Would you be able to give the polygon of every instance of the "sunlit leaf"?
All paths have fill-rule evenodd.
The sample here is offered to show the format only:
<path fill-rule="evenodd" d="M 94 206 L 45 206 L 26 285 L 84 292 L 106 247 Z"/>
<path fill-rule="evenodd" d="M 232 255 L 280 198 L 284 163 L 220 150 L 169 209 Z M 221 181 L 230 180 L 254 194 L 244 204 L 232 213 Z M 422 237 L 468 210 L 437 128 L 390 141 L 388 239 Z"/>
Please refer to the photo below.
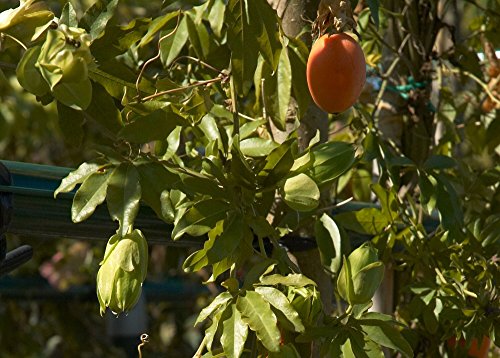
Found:
<path fill-rule="evenodd" d="M 315 234 L 316 240 L 320 254 L 321 262 L 326 269 L 333 273 L 337 273 L 341 266 L 343 249 L 342 251 L 342 239 L 338 228 L 335 221 L 325 213 L 315 222 Z"/>
<path fill-rule="evenodd" d="M 283 193 L 282 197 L 286 204 L 293 209 L 300 211 L 310 211 L 316 208 L 319 204 L 320 192 L 318 187 L 314 181 L 310 177 L 305 174 L 301 173 L 286 180 L 282 189 Z"/>
<path fill-rule="evenodd" d="M 106 26 L 113 16 L 115 9 L 118 4 L 119 0 L 98 0 L 88 9 L 87 9 L 81 21 L 82 27 L 86 28 L 89 32 L 93 40 L 97 39 L 103 36 Z"/>
<path fill-rule="evenodd" d="M 254 289 L 258 293 L 275 308 L 283 313 L 287 320 L 291 322 L 296 332 L 303 332 L 305 328 L 297 312 L 290 303 L 285 295 L 280 291 L 272 287 L 267 287 L 261 286 Z"/>
<path fill-rule="evenodd" d="M 242 354 L 245 343 L 247 339 L 248 331 L 248 326 L 243 320 L 240 312 L 236 307 L 236 305 L 231 305 L 229 317 L 223 321 L 223 332 L 221 338 L 221 342 L 225 355 L 229 358 L 239 358 Z"/>
<path fill-rule="evenodd" d="M 272 311 L 269 304 L 259 293 L 252 291 L 248 291 L 243 295 L 237 297 L 236 307 L 241 313 L 243 321 L 256 333 L 257 337 L 266 349 L 272 352 L 278 352 L 281 334 L 277 326 L 277 320 L 275 315 Z"/>
<path fill-rule="evenodd" d="M 98 171 L 102 167 L 103 163 L 89 162 L 84 162 L 75 170 L 70 173 L 64 178 L 62 180 L 58 188 L 54 192 L 54 199 L 60 192 L 69 192 L 73 190 L 77 184 L 81 183 L 92 174 Z"/>
<path fill-rule="evenodd" d="M 107 191 L 107 206 L 112 219 L 118 221 L 120 225 L 119 232 L 123 236 L 127 234 L 132 228 L 135 218 L 139 210 L 139 202 L 141 198 L 141 188 L 138 171 L 132 163 L 121 163 L 114 171 L 109 179 Z"/>
<path fill-rule="evenodd" d="M 103 172 L 95 172 L 85 179 L 83 183 L 77 191 L 74 197 L 71 212 L 73 222 L 77 223 L 85 220 L 92 215 L 98 205 L 99 206 L 105 200 L 110 176 L 113 171 L 111 170 L 107 170 Z"/>
<path fill-rule="evenodd" d="M 188 209 L 176 224 L 172 232 L 173 241 L 179 239 L 182 235 L 187 234 L 194 236 L 200 236 L 208 232 L 215 226 L 217 222 L 224 219 L 230 209 L 230 207 L 228 203 L 224 201 L 216 199 L 206 199 L 198 202 Z"/>

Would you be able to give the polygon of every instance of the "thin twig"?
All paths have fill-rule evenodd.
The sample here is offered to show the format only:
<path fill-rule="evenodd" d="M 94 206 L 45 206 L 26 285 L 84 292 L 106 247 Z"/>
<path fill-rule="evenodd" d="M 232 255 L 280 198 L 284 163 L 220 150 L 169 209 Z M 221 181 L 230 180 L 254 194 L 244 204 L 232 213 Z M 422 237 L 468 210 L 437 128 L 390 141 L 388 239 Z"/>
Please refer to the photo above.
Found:
<path fill-rule="evenodd" d="M 21 41 L 15 37 L 6 33 L 1 32 L 0 35 L 5 36 L 11 39 L 17 43 L 21 46 L 22 46 L 25 51 L 28 49 L 26 45 Z"/>
<path fill-rule="evenodd" d="M 221 74 L 224 72 L 218 69 L 203 61 L 197 58 L 190 56 L 179 56 L 181 57 L 177 57 L 171 64 L 169 68 L 169 72 L 171 70 L 174 65 L 175 64 L 179 61 L 183 59 L 187 59 L 195 62 L 220 74 Z"/>
<path fill-rule="evenodd" d="M 160 92 L 145 97 L 140 100 L 142 101 L 146 101 L 172 93 L 181 92 L 188 89 L 200 86 L 206 85 L 217 82 L 223 82 L 225 79 L 225 77 L 219 77 L 211 79 L 202 81 L 198 81 L 189 85 Z"/>
<path fill-rule="evenodd" d="M 151 63 L 160 58 L 161 54 L 161 42 L 165 39 L 173 35 L 177 30 L 179 26 L 181 13 L 180 11 L 177 17 L 177 22 L 175 27 L 172 31 L 165 35 L 161 37 L 158 41 L 158 50 L 157 54 L 153 57 L 146 61 L 142 67 L 138 77 L 136 81 L 136 85 L 137 95 L 140 96 L 140 92 L 139 85 L 141 79 L 147 66 Z"/>
<path fill-rule="evenodd" d="M 472 79 L 483 88 L 486 93 L 490 98 L 490 99 L 498 105 L 500 105 L 500 99 L 496 97 L 495 96 L 491 91 L 487 84 L 482 81 L 476 76 L 470 72 L 465 70 L 452 69 L 450 68 L 444 67 L 444 71 L 447 72 L 458 74 L 462 74 Z"/>
<path fill-rule="evenodd" d="M 201 358 L 203 351 L 204 350 L 207 343 L 207 336 L 205 335 L 203 339 L 198 348 L 198 349 L 193 356 L 193 358 Z"/>

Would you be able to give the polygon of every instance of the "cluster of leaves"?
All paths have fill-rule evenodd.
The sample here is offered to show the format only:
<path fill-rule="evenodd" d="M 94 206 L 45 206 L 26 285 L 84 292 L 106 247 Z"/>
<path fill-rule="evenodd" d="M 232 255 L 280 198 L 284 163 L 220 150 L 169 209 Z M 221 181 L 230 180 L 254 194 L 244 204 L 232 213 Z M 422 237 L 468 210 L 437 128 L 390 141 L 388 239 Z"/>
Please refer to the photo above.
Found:
<path fill-rule="evenodd" d="M 110 246 L 139 231 L 133 226 L 142 202 L 151 207 L 160 219 L 172 225 L 171 239 L 179 240 L 188 235 L 200 238 L 204 245 L 185 260 L 183 267 L 187 273 L 208 269 L 211 274 L 206 283 L 221 282 L 225 290 L 199 315 L 198 322 L 211 319 L 199 352 L 208 347 L 207 357 L 219 355 L 238 357 L 245 352 L 294 357 L 310 355 L 318 346 L 324 356 L 382 356 L 381 345 L 409 356 L 419 351 L 435 354 L 450 336 L 477 337 L 498 334 L 498 260 L 498 150 L 498 111 L 481 114 L 479 104 L 485 99 L 468 79 L 483 84 L 484 70 L 476 55 L 478 44 L 471 38 L 441 54 L 433 53 L 439 31 L 444 27 L 437 0 L 421 0 L 413 2 L 367 1 L 369 7 L 358 14 L 367 61 L 376 77 L 369 80 L 376 90 L 362 98 L 363 104 L 339 118 L 350 129 L 325 143 L 319 143 L 319 133 L 303 146 L 296 130 L 310 103 L 305 76 L 308 47 L 298 38 L 286 37 L 274 9 L 264 0 L 220 0 L 163 2 L 161 15 L 154 18 L 136 18 L 122 25 L 115 16 L 118 0 L 98 0 L 79 19 L 71 4 L 65 6 L 57 22 L 45 7 L 39 16 L 19 17 L 22 11 L 10 13 L 34 33 L 18 35 L 13 21 L 0 25 L 4 43 L 13 46 L 16 39 L 27 47 L 17 67 L 18 82 L 44 105 L 55 100 L 63 134 L 78 145 L 90 133 L 99 132 L 95 139 L 99 158 L 84 163 L 63 180 L 55 194 L 73 192 L 72 220 L 77 223 L 86 219 L 104 202 L 119 227 Z M 351 302 L 347 293 L 336 288 L 338 274 L 345 270 L 343 282 L 352 283 L 347 256 L 352 237 L 371 237 L 384 262 L 395 267 L 401 279 L 397 316 L 414 330 L 406 330 L 390 316 L 367 312 L 371 302 Z M 280 242 L 285 235 L 305 232 L 315 234 L 322 265 L 341 297 L 351 303 L 346 312 L 339 303 L 337 317 L 324 312 L 315 282 L 303 276 Z M 108 265 L 100 276 L 100 284 L 120 286 L 121 307 L 129 307 L 137 297 L 137 290 L 127 294 L 128 280 L 117 282 L 143 264 L 134 261 L 115 270 Z M 364 205 L 360 210 L 328 212 L 332 200 L 351 198 L 368 201 L 376 196 L 378 205 Z M 487 27 L 474 29 L 496 44 L 494 15 L 499 9 L 492 4 L 483 16 Z M 451 94 L 442 76 L 460 74 L 465 87 L 463 98 Z M 435 101 L 430 87 L 436 78 L 442 81 Z M 375 259 L 363 273 L 381 266 Z M 236 280 L 237 272 L 248 270 L 243 281 Z M 278 140 L 275 134 L 286 130 L 285 140 Z M 380 174 L 372 184 L 372 172 Z M 34 1 L 26 1 L 25 12 Z"/>

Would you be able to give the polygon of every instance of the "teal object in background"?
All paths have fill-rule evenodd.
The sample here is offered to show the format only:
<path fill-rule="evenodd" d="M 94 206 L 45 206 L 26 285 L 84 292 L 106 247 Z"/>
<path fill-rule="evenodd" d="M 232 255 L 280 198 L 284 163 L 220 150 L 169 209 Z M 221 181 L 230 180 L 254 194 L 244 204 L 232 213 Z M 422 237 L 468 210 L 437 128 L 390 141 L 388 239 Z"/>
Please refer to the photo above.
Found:
<path fill-rule="evenodd" d="M 108 213 L 106 205 L 101 205 L 89 219 L 81 223 L 76 224 L 71 221 L 71 207 L 74 193 L 62 193 L 54 200 L 54 191 L 59 186 L 60 182 L 72 169 L 60 167 L 8 161 L 1 160 L 12 175 L 12 185 L 0 185 L 0 192 L 12 193 L 14 210 L 8 232 L 14 234 L 24 236 L 46 238 L 67 238 L 83 240 L 107 240 L 116 230 L 118 224 L 112 221 Z M 158 243 L 173 246 L 197 247 L 202 245 L 202 239 L 187 237 L 174 242 L 170 237 L 172 227 L 159 219 L 149 207 L 142 206 L 134 226 L 140 228 L 150 243 Z"/>

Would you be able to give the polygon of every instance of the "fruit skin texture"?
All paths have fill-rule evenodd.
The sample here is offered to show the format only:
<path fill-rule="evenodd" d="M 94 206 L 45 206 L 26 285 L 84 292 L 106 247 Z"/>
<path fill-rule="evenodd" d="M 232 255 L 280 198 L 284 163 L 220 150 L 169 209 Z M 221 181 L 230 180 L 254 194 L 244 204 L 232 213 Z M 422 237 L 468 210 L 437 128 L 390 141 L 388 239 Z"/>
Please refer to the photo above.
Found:
<path fill-rule="evenodd" d="M 327 112 L 334 113 L 339 113 L 348 109 L 356 102 L 362 91 L 366 78 L 366 64 L 363 51 L 358 43 L 351 37 L 344 33 L 331 35 L 322 35 L 313 45 L 308 59 L 306 72 L 309 90 L 314 101 L 320 108 Z"/>

